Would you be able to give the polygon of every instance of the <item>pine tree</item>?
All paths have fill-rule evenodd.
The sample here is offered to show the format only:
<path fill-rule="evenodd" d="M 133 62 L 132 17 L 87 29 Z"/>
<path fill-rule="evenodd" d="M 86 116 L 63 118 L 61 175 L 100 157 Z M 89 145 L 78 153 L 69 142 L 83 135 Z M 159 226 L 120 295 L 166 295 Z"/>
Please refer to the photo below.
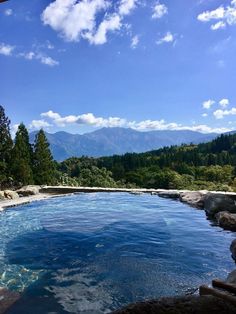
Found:
<path fill-rule="evenodd" d="M 9 118 L 5 115 L 5 111 L 3 107 L 1 105 L 0 107 L 0 185 L 2 185 L 8 181 L 9 173 L 10 173 L 9 169 L 9 165 L 12 147 L 13 143 L 12 142 L 10 131 L 10 122 Z"/>
<path fill-rule="evenodd" d="M 32 152 L 33 154 L 32 148 L 29 142 L 29 135 L 27 130 L 24 124 L 22 123 L 21 123 L 18 128 L 15 139 L 15 144 L 13 149 L 12 152 L 11 169 L 12 175 L 14 179 L 17 183 L 25 185 L 29 184 L 33 184 L 32 160 Z"/>
<path fill-rule="evenodd" d="M 53 184 L 54 180 L 55 169 L 54 164 L 53 158 L 49 147 L 49 144 L 45 135 L 44 131 L 41 129 L 36 136 L 35 140 L 34 149 L 34 179 L 36 184 L 49 184 L 47 185 Z"/>

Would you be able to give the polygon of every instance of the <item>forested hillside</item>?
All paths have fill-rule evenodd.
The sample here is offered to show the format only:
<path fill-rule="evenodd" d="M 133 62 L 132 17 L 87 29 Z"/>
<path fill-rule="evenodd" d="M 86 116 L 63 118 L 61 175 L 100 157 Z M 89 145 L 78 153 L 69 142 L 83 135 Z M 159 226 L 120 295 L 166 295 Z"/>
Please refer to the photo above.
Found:
<path fill-rule="evenodd" d="M 20 124 L 13 141 L 10 132 L 10 120 L 5 114 L 4 108 L 0 105 L 0 187 L 17 187 L 29 184 L 57 184 L 81 186 L 114 187 L 133 187 L 179 189 L 200 189 L 232 191 L 236 190 L 236 134 L 225 134 L 207 143 L 166 147 L 161 149 L 143 153 L 128 153 L 124 155 L 115 155 L 110 157 L 90 158 L 92 157 L 70 158 L 60 163 L 54 161 L 50 149 L 45 133 L 42 129 L 36 134 L 34 144 L 30 143 L 28 131 L 23 123 Z"/>
<path fill-rule="evenodd" d="M 230 191 L 236 188 L 235 172 L 236 162 L 236 134 L 220 135 L 218 138 L 208 143 L 196 145 L 187 145 L 167 147 L 157 150 L 145 153 L 137 154 L 127 154 L 120 156 L 105 157 L 96 159 L 92 158 L 71 158 L 59 164 L 58 169 L 80 184 L 85 181 L 90 185 L 95 185 L 93 179 L 94 168 L 100 171 L 105 171 L 109 178 L 113 179 L 117 185 L 124 185 L 151 188 L 165 188 L 169 189 L 174 188 L 223 190 Z M 109 184 L 105 179 L 104 184 Z M 89 178 L 89 183 L 86 179 Z"/>

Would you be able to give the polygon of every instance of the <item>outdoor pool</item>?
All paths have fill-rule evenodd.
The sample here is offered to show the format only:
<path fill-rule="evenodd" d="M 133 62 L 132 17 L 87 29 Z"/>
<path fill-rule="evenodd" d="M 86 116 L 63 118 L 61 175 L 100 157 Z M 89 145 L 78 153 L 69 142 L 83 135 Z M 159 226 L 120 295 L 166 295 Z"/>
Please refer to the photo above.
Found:
<path fill-rule="evenodd" d="M 0 286 L 22 292 L 22 297 L 7 313 L 15 314 L 74 313 L 108 313 L 131 302 L 158 297 L 191 293 L 202 283 L 209 283 L 214 278 L 225 278 L 235 265 L 230 255 L 229 246 L 235 237 L 233 233 L 212 225 L 206 218 L 204 212 L 190 207 L 180 202 L 149 195 L 133 195 L 126 193 L 83 193 L 36 202 L 10 209 L 0 213 Z"/>

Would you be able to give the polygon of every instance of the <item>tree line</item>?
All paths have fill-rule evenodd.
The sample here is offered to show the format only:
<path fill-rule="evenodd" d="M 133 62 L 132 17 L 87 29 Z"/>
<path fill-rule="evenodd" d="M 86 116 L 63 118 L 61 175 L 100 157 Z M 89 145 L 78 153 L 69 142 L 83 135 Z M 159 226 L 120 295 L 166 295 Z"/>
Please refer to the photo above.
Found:
<path fill-rule="evenodd" d="M 59 163 L 53 160 L 48 141 L 43 130 L 38 131 L 33 146 L 29 140 L 29 133 L 22 122 L 19 126 L 13 141 L 10 133 L 10 119 L 5 115 L 4 108 L 0 106 L 0 186 L 18 186 L 30 184 L 56 184 L 77 186 L 118 187 L 131 187 L 198 190 L 203 189 L 213 190 L 236 191 L 236 134 L 222 134 L 213 141 L 197 145 L 193 144 L 167 147 L 144 153 L 129 153 L 122 155 L 116 155 L 108 157 L 93 158 L 84 156 L 79 158 L 73 157 Z"/>
<path fill-rule="evenodd" d="M 29 134 L 27 129 L 22 122 L 18 127 L 14 140 L 12 139 L 10 131 L 10 119 L 6 116 L 4 108 L 0 105 L 0 187 L 17 187 L 30 184 L 53 184 L 55 180 L 55 165 L 49 146 L 47 139 L 43 130 L 40 130 L 36 135 L 34 144 L 32 145 L 29 140 Z"/>
<path fill-rule="evenodd" d="M 94 158 L 85 157 L 68 159 L 58 165 L 59 170 L 74 180 L 74 184 L 79 184 L 82 173 L 87 169 L 91 169 L 91 167 L 95 167 L 99 169 L 106 169 L 117 186 L 172 189 L 185 189 L 198 190 L 202 189 L 232 191 L 236 191 L 236 134 L 224 134 L 210 142 L 197 145 L 192 144 L 186 145 L 166 147 L 156 150 L 144 153 L 129 153 L 122 155 L 116 155 L 108 157 Z M 105 184 L 110 184 L 106 180 Z"/>

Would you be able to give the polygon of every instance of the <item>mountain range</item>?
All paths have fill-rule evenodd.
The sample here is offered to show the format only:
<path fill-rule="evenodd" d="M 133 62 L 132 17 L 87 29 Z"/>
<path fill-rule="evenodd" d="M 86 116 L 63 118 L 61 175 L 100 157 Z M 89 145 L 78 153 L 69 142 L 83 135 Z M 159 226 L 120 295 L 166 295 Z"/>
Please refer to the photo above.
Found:
<path fill-rule="evenodd" d="M 144 152 L 160 148 L 165 146 L 178 145 L 192 143 L 196 144 L 209 141 L 217 137 L 218 133 L 212 133 L 204 134 L 199 132 L 187 130 L 181 130 L 173 131 L 167 130 L 142 132 L 127 128 L 120 128 L 102 128 L 92 132 L 81 135 L 79 134 L 71 134 L 63 131 L 54 133 L 46 133 L 47 138 L 54 157 L 57 161 L 61 161 L 73 156 L 74 157 L 86 156 L 95 157 L 108 156 L 116 154 L 120 155 L 129 152 L 135 152 L 137 153 Z M 37 132 L 32 132 L 30 135 L 30 141 L 33 142 Z"/>

